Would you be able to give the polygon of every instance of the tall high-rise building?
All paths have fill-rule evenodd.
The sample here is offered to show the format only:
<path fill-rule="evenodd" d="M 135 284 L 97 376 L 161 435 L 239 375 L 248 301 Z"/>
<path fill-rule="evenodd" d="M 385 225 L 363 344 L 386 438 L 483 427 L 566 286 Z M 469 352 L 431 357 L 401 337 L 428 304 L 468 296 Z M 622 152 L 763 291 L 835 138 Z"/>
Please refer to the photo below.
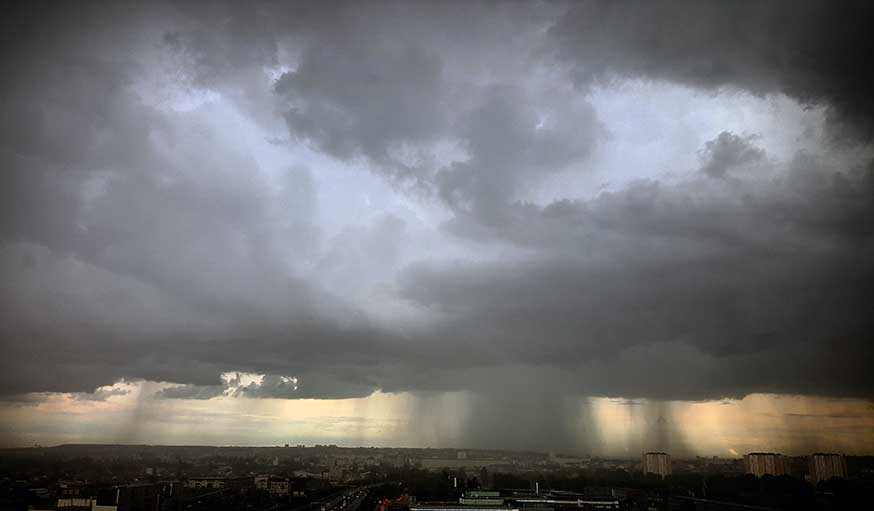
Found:
<path fill-rule="evenodd" d="M 846 459 L 843 455 L 826 453 L 816 453 L 808 457 L 810 480 L 815 485 L 821 481 L 827 480 L 836 477 L 847 478 L 847 468 Z"/>
<path fill-rule="evenodd" d="M 669 454 L 662 452 L 648 452 L 643 454 L 642 461 L 642 469 L 645 474 L 656 474 L 663 478 L 672 475 L 671 458 Z"/>
<path fill-rule="evenodd" d="M 744 462 L 745 472 L 755 475 L 757 477 L 761 477 L 766 474 L 775 476 L 786 475 L 785 462 L 781 454 L 769 453 L 749 453 L 744 456 Z"/>

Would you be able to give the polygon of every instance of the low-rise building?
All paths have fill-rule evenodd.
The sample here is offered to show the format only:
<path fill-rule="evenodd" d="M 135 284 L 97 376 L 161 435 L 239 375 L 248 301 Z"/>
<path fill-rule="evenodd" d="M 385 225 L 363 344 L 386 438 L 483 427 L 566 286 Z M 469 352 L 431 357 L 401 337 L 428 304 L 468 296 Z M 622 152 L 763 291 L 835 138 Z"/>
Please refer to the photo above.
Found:
<path fill-rule="evenodd" d="M 267 492 L 275 496 L 287 496 L 291 494 L 291 487 L 289 478 L 285 478 L 271 475 L 262 475 L 260 476 L 256 476 L 254 482 L 257 489 Z"/>
<path fill-rule="evenodd" d="M 57 511 L 116 511 L 118 506 L 110 505 L 98 505 L 97 500 L 92 498 L 65 498 L 63 499 L 58 499 L 56 507 Z"/>
<path fill-rule="evenodd" d="M 216 477 L 211 476 L 206 477 L 189 477 L 184 483 L 184 487 L 190 489 L 208 489 L 215 490 L 229 488 L 240 488 L 251 484 L 251 479 L 247 478 Z"/>
<path fill-rule="evenodd" d="M 278 478 L 270 480 L 268 487 L 268 491 L 271 495 L 278 496 L 289 496 L 289 481 L 287 478 L 283 479 Z"/>

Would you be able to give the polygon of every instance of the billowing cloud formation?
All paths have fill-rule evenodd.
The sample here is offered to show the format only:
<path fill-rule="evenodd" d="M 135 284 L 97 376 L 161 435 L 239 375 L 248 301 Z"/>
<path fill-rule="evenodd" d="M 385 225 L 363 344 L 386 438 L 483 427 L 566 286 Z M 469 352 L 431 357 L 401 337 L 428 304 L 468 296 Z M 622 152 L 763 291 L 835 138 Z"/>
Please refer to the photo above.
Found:
<path fill-rule="evenodd" d="M 755 137 L 741 137 L 729 132 L 721 132 L 717 139 L 707 142 L 702 154 L 706 162 L 701 171 L 714 178 L 724 178 L 730 169 L 760 162 L 765 158 L 765 152 L 751 143 Z"/>
<path fill-rule="evenodd" d="M 869 27 L 874 15 L 874 6 L 864 1 L 843 2 L 837 6 L 821 1 L 774 0 L 763 2 L 675 1 L 644 1 L 612 2 L 608 0 L 593 0 L 576 3 L 551 29 L 558 55 L 571 64 L 576 81 L 584 86 L 599 81 L 632 76 L 673 81 L 710 89 L 733 87 L 761 94 L 784 93 L 804 103 L 829 105 L 831 122 L 841 135 L 855 134 L 867 138 L 873 135 L 874 101 L 868 91 L 874 83 L 874 71 L 866 64 L 872 57 Z"/>
<path fill-rule="evenodd" d="M 308 47 L 295 71 L 287 72 L 276 82 L 276 92 L 290 101 L 285 117 L 292 134 L 313 142 L 319 149 L 344 159 L 363 155 L 380 164 L 392 164 L 390 150 L 403 144 L 414 144 L 420 141 L 429 141 L 443 133 L 448 123 L 447 85 L 443 80 L 441 59 L 413 42 L 394 44 L 362 44 L 356 40 L 342 40 L 338 46 L 321 44 Z"/>
<path fill-rule="evenodd" d="M 492 234 L 537 251 L 537 256 L 510 263 L 419 264 L 409 268 L 402 279 L 405 296 L 445 314 L 443 337 L 471 335 L 471 341 L 492 340 L 496 356 L 580 371 L 575 382 L 584 393 L 632 395 L 645 386 L 649 396 L 676 398 L 744 394 L 763 387 L 772 391 L 868 395 L 872 383 L 858 364 L 872 323 L 865 311 L 872 288 L 871 240 L 872 178 L 870 168 L 828 175 L 813 158 L 800 156 L 775 177 L 726 182 L 701 177 L 673 186 L 647 180 L 590 201 L 560 201 L 542 208 L 519 204 L 513 224 Z M 718 157 L 733 161 L 749 153 L 745 144 L 735 144 L 742 155 Z M 672 376 L 653 380 L 653 371 Z M 712 168 L 712 159 L 701 170 Z"/>
<path fill-rule="evenodd" d="M 590 105 L 556 104 L 543 121 L 537 114 L 537 107 L 516 91 L 499 89 L 488 91 L 484 103 L 465 115 L 460 127 L 469 159 L 457 161 L 437 173 L 436 180 L 440 198 L 459 216 L 469 221 L 490 224 L 509 221 L 504 216 L 510 203 L 518 197 L 519 189 L 537 182 L 545 172 L 562 170 L 574 161 L 578 161 L 589 153 L 600 132 L 597 119 Z"/>
<path fill-rule="evenodd" d="M 253 375 L 235 372 L 222 374 L 222 385 L 180 385 L 165 388 L 156 393 L 157 397 L 167 399 L 210 399 L 220 396 L 289 399 L 344 399 L 368 396 L 378 389 L 374 386 L 352 380 L 346 381 L 339 375 L 322 375 L 317 372 L 308 374 L 306 382 L 302 382 L 299 377 L 271 374 Z"/>
<path fill-rule="evenodd" d="M 167 382 L 159 398 L 350 398 L 385 392 L 471 391 L 485 396 L 473 440 L 499 422 L 520 424 L 503 442 L 532 428 L 532 416 L 557 416 L 551 436 L 571 445 L 580 427 L 592 429 L 578 398 L 590 395 L 690 400 L 770 392 L 872 397 L 870 303 L 874 285 L 874 180 L 867 142 L 871 120 L 870 67 L 858 64 L 871 51 L 860 36 L 868 5 L 689 3 L 412 4 L 386 2 L 372 5 L 161 4 L 133 9 L 70 7 L 16 4 L 7 7 L 2 56 L 10 71 L 0 78 L 0 276 L 6 285 L 0 299 L 0 393 L 89 392 L 122 379 Z M 618 183 L 601 192 L 586 180 L 603 170 L 604 155 L 638 146 L 659 152 L 659 124 L 650 117 L 612 118 L 599 97 L 625 101 L 624 85 L 643 78 L 673 83 L 676 91 L 705 90 L 719 107 L 765 110 L 767 94 L 825 108 L 829 138 L 813 129 L 788 150 L 760 125 L 724 126 L 718 117 L 688 122 L 689 158 L 664 168 L 609 168 Z M 850 128 L 854 136 L 832 146 L 836 126 Z M 618 139 L 628 124 L 640 124 L 634 141 Z M 264 375 L 250 383 L 221 377 L 238 373 Z M 521 415 L 514 402 L 535 413 Z"/>

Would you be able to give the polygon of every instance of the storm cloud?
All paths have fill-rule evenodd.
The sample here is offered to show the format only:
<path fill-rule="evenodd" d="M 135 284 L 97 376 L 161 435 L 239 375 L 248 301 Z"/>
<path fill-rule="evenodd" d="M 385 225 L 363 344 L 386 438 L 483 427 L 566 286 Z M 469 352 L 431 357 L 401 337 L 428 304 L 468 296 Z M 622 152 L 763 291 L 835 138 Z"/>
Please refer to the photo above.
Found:
<path fill-rule="evenodd" d="M 839 136 L 855 135 L 867 139 L 873 135 L 874 104 L 868 92 L 874 82 L 874 72 L 867 64 L 873 58 L 869 27 L 874 9 L 867 1 L 851 1 L 835 6 L 827 2 L 779 0 L 761 2 L 677 1 L 645 1 L 611 2 L 607 0 L 578 2 L 550 29 L 556 53 L 572 67 L 571 73 L 579 85 L 586 86 L 601 81 L 632 76 L 677 82 L 712 90 L 726 87 L 747 90 L 757 94 L 784 93 L 808 105 L 825 104 L 829 109 L 829 122 Z"/>
<path fill-rule="evenodd" d="M 597 435 L 580 400 L 588 396 L 697 400 L 765 392 L 873 398 L 874 169 L 870 147 L 874 114 L 870 4 L 862 2 L 743 2 L 355 3 L 308 4 L 160 3 L 128 9 L 118 3 L 78 5 L 11 2 L 5 5 L 0 86 L 0 344 L 0 395 L 42 392 L 88 393 L 121 380 L 166 382 L 157 398 L 206 400 L 218 397 L 343 399 L 383 392 L 431 393 L 465 391 L 487 396 L 468 439 L 484 439 L 497 420 L 519 424 L 499 444 L 531 427 L 531 417 L 554 415 L 553 445 L 579 445 L 579 427 Z M 661 140 L 658 119 L 612 117 L 606 101 L 635 103 L 627 88 L 642 82 L 697 98 L 718 110 L 766 109 L 769 100 L 788 102 L 813 127 L 786 143 L 768 123 L 726 121 L 714 114 L 666 121 L 682 128 L 688 141 Z M 689 153 L 665 167 L 604 164 L 623 160 L 626 143 L 664 154 Z M 646 445 L 682 444 L 653 408 Z M 665 93 L 652 103 L 680 109 L 684 104 Z M 257 382 L 234 381 L 236 372 L 259 375 Z M 512 415 L 514 398 L 533 414 Z M 635 141 L 621 139 L 636 124 Z M 591 185 L 605 175 L 610 186 Z"/>

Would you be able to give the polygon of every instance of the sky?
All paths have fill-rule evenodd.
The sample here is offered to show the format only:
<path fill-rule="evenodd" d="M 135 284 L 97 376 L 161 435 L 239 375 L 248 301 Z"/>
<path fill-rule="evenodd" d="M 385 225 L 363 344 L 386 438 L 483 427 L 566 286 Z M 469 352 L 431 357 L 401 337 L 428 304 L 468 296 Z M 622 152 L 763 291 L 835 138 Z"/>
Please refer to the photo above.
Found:
<path fill-rule="evenodd" d="M 114 2 L 3 2 L 0 20 L 0 274 L 0 446 L 88 442 L 259 445 L 311 443 L 522 449 L 619 456 L 656 448 L 682 455 L 736 456 L 750 451 L 874 453 L 874 95 L 874 47 L 868 35 L 874 7 L 863 1 L 655 2 Z"/>

